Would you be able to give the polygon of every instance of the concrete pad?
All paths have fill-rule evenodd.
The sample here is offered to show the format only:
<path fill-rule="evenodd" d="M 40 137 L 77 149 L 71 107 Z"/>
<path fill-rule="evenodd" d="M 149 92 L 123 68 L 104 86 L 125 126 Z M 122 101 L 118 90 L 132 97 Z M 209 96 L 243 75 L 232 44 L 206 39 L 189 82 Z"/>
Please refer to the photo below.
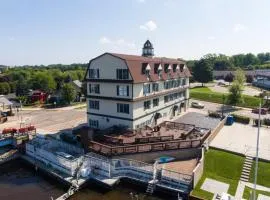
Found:
<path fill-rule="evenodd" d="M 265 195 L 259 194 L 257 200 L 270 200 L 270 197 Z"/>
<path fill-rule="evenodd" d="M 206 178 L 202 186 L 201 185 L 201 189 L 215 194 L 218 193 L 218 194 L 227 193 L 227 192 L 229 188 L 229 184 L 218 181 L 212 179 Z"/>
<path fill-rule="evenodd" d="M 210 146 L 239 153 L 255 157 L 256 153 L 256 148 L 257 134 L 258 128 L 251 125 L 244 125 L 239 123 L 235 123 L 231 126 L 224 126 L 222 129 L 214 139 L 211 143 Z M 259 157 L 268 160 L 270 160 L 270 128 L 262 127 L 261 126 L 260 132 Z"/>

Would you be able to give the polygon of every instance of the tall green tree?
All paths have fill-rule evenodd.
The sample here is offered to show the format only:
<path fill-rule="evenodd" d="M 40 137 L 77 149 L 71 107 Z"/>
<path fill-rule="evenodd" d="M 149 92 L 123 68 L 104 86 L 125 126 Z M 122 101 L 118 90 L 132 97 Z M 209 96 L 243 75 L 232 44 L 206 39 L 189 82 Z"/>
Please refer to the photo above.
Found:
<path fill-rule="evenodd" d="M 202 83 L 202 87 L 204 83 L 205 83 L 209 82 L 213 80 L 213 66 L 211 62 L 207 59 L 200 59 L 199 61 L 195 62 L 193 69 L 193 76 L 195 80 L 201 83 Z"/>
<path fill-rule="evenodd" d="M 229 89 L 229 95 L 228 99 L 230 103 L 235 105 L 243 101 L 242 94 L 244 87 L 244 83 L 246 82 L 246 78 L 243 70 L 239 69 L 238 69 L 235 74 L 234 80 L 232 84 Z"/>
<path fill-rule="evenodd" d="M 64 85 L 61 91 L 62 97 L 64 101 L 68 104 L 69 104 L 75 99 L 76 93 L 75 89 L 72 84 L 68 83 L 64 84 Z"/>
<path fill-rule="evenodd" d="M 26 96 L 28 94 L 29 86 L 25 80 L 23 79 L 19 79 L 16 85 L 16 89 L 15 93 L 16 91 L 16 96 Z"/>

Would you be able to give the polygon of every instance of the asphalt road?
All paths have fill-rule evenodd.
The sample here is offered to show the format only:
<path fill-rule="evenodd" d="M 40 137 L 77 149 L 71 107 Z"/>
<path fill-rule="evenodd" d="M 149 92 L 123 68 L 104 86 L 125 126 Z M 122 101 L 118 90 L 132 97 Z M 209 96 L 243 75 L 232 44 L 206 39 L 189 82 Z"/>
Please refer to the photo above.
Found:
<path fill-rule="evenodd" d="M 257 119 L 258 118 L 258 114 L 255 114 L 251 112 L 251 109 L 247 108 L 242 108 L 225 105 L 224 108 L 224 113 L 235 113 L 241 115 L 243 115 L 249 117 L 253 119 Z M 200 113 L 201 112 L 203 112 L 207 113 L 209 111 L 217 111 L 221 112 L 222 110 L 223 105 L 221 104 L 214 103 L 202 101 L 190 99 L 190 103 L 194 101 L 196 102 L 200 102 L 205 105 L 204 109 L 201 109 Z M 268 115 L 262 115 L 262 118 L 270 118 L 270 114 L 266 114 Z"/>

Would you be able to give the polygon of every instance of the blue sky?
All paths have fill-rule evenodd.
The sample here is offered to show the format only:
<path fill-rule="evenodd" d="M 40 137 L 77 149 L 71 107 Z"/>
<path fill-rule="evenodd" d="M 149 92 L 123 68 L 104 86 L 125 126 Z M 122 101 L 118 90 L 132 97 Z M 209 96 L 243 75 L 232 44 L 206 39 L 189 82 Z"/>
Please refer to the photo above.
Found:
<path fill-rule="evenodd" d="M 86 63 L 92 58 L 104 52 L 115 52 L 131 54 L 141 54 L 141 48 L 146 39 L 150 39 L 154 45 L 156 56 L 178 57 L 189 59 L 199 58 L 208 53 L 223 53 L 228 55 L 251 52 L 256 53 L 270 51 L 270 13 L 270 0 L 137 0 L 0 0 L 0 64 L 11 65 L 40 64 L 50 64 L 61 63 L 65 64 L 76 63 Z"/>

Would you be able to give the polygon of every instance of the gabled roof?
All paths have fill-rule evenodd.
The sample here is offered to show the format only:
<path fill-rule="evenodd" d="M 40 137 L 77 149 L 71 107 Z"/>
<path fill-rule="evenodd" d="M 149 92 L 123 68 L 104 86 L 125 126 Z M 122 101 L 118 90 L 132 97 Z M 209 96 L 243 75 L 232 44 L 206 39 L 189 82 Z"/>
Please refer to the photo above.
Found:
<path fill-rule="evenodd" d="M 178 59 L 174 59 L 162 57 L 152 57 L 154 58 L 148 57 L 122 54 L 112 53 L 107 53 L 122 59 L 126 62 L 134 82 L 135 83 L 145 82 L 154 81 L 158 81 L 160 80 L 158 74 L 154 74 L 154 66 L 155 64 L 159 64 L 163 67 L 162 76 L 161 78 L 164 80 L 170 79 L 170 77 L 164 71 L 164 64 L 171 64 L 169 65 L 178 64 L 185 64 L 185 61 Z M 190 77 L 191 75 L 187 67 L 181 72 L 179 71 L 173 72 L 173 70 L 170 71 L 171 78 L 186 77 Z M 148 77 L 144 74 L 142 74 L 142 65 L 143 63 L 147 63 L 149 64 L 151 68 L 150 73 L 150 77 L 148 80 Z"/>
<path fill-rule="evenodd" d="M 185 64 L 185 61 L 181 59 L 175 59 L 163 57 L 146 57 L 142 56 L 132 55 L 113 53 L 105 53 L 91 60 L 90 60 L 86 74 L 87 74 L 92 61 L 101 57 L 105 55 L 110 55 L 121 59 L 126 63 L 134 83 L 140 83 L 152 81 L 166 80 L 181 77 L 189 77 L 192 75 L 187 67 L 181 72 L 178 70 L 174 73 L 172 69 L 170 73 L 170 78 L 164 71 L 164 65 L 167 64 L 171 65 L 176 64 L 180 65 L 181 64 Z M 149 78 L 144 74 L 142 74 L 142 64 L 145 63 L 149 64 L 151 68 L 150 73 L 150 78 Z M 162 70 L 161 80 L 158 75 L 154 73 L 154 68 L 155 64 L 161 65 L 163 69 Z"/>
<path fill-rule="evenodd" d="M 81 88 L 82 86 L 82 82 L 78 80 L 74 80 L 73 82 L 77 87 Z"/>

